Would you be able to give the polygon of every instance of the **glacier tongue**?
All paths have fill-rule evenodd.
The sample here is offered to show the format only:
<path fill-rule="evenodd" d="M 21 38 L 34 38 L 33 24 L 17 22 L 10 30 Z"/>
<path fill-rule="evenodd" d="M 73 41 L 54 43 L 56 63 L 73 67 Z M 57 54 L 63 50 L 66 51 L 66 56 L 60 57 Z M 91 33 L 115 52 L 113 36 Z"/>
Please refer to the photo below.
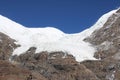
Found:
<path fill-rule="evenodd" d="M 21 45 L 21 46 L 14 50 L 13 55 L 19 55 L 25 52 L 31 47 L 35 47 L 37 48 L 36 53 L 43 51 L 53 52 L 56 51 L 61 51 L 66 52 L 73 55 L 75 57 L 76 61 L 81 61 L 90 59 L 91 60 L 97 60 L 92 56 L 94 56 L 95 48 L 91 46 L 92 45 L 88 43 L 83 41 L 83 39 L 89 36 L 90 36 L 90 34 L 97 29 L 98 29 L 104 25 L 104 24 L 111 15 L 117 11 L 118 10 L 114 10 L 102 16 L 97 22 L 97 23 L 90 28 L 85 30 L 82 32 L 74 34 L 66 34 L 59 30 L 55 28 L 50 27 L 42 28 L 28 28 L 21 25 L 17 23 L 12 21 L 7 18 L 0 15 L 0 32 L 1 32 L 9 36 L 17 41 L 16 43 Z"/>

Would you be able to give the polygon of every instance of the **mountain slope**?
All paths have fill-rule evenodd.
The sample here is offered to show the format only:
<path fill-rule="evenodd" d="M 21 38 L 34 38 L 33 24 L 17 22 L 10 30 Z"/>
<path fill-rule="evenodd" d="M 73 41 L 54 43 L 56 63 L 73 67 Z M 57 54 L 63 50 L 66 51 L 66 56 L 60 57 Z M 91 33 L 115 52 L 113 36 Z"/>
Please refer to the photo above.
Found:
<path fill-rule="evenodd" d="M 95 73 L 98 78 L 102 80 L 120 80 L 120 61 L 119 63 L 120 57 L 120 9 L 118 9 L 113 15 L 109 17 L 106 23 L 99 29 L 94 31 L 90 36 L 85 39 L 84 40 L 91 43 L 92 45 L 96 46 L 96 51 L 94 55 L 97 59 L 100 59 L 97 61 L 85 61 L 81 63 L 83 64 L 90 70 L 94 73 Z"/>
<path fill-rule="evenodd" d="M 115 10 L 112 11 L 102 16 L 97 22 L 97 23 L 90 28 L 82 32 L 74 34 L 66 34 L 59 30 L 51 27 L 41 28 L 28 28 L 21 25 L 10 20 L 9 19 L 2 16 L 0 16 L 0 32 L 1 32 L 11 37 L 11 38 L 16 40 L 16 43 L 20 45 L 21 46 L 14 50 L 13 55 L 19 55 L 25 52 L 31 47 L 36 47 L 36 53 L 44 51 L 52 52 L 57 51 L 61 51 L 66 52 L 73 55 L 76 59 L 77 61 L 81 61 L 89 59 L 94 60 L 95 60 L 94 55 L 95 49 L 92 45 L 88 43 L 83 41 L 84 39 L 84 38 L 88 37 L 91 33 L 97 29 L 98 29 L 104 25 L 104 24 L 111 15 L 117 11 Z"/>
<path fill-rule="evenodd" d="M 27 28 L 12 21 L 2 16 L 0 16 L 0 80 L 120 80 L 120 61 L 119 63 L 120 57 L 120 25 L 120 9 L 118 9 L 110 12 L 104 15 L 98 20 L 96 24 L 82 32 L 74 34 L 66 34 L 59 30 L 51 27 L 41 28 Z"/>

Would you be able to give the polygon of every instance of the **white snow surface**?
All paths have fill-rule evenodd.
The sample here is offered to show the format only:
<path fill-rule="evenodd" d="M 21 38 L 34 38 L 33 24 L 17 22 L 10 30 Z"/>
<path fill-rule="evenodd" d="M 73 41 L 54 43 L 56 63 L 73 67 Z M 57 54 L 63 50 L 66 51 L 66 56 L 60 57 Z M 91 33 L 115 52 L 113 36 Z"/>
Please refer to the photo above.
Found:
<path fill-rule="evenodd" d="M 63 32 L 57 29 L 52 27 L 38 28 L 28 28 L 21 25 L 1 15 L 0 16 L 0 32 L 1 32 L 9 36 L 17 41 L 16 44 L 20 44 L 21 46 L 14 50 L 13 54 L 11 55 L 19 55 L 25 52 L 31 47 L 35 47 L 37 48 L 36 53 L 44 51 L 53 52 L 57 51 L 61 51 L 66 52 L 73 55 L 75 57 L 76 61 L 80 62 L 86 60 L 97 60 L 92 56 L 94 56 L 95 48 L 89 43 L 83 41 L 83 39 L 91 35 L 94 30 L 101 28 L 110 16 L 118 10 L 114 10 L 110 12 L 106 14 L 105 14 L 91 27 L 90 28 L 83 31 L 79 33 L 71 34 L 66 34 Z"/>

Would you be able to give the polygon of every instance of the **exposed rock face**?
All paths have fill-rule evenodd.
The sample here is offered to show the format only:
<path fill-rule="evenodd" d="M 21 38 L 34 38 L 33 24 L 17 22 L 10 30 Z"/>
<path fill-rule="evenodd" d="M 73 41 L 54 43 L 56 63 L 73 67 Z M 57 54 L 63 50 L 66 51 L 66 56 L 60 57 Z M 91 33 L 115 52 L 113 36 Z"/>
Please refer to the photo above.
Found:
<path fill-rule="evenodd" d="M 120 62 L 113 59 L 107 59 L 107 60 L 93 61 L 85 61 L 81 63 L 84 65 L 90 70 L 94 73 L 95 73 L 96 76 L 101 80 L 120 80 L 120 76 L 119 78 L 120 74 L 119 75 L 120 71 L 119 72 L 120 68 L 120 65 L 119 67 L 120 63 Z"/>
<path fill-rule="evenodd" d="M 31 73 L 27 70 L 22 69 L 14 65 L 13 65 L 6 61 L 0 60 L 0 80 L 26 80 L 24 79 L 28 77 L 26 76 L 29 76 Z"/>
<path fill-rule="evenodd" d="M 35 73 L 40 74 L 42 75 L 49 80 L 89 80 L 87 79 L 92 80 L 96 80 L 97 78 L 94 73 L 87 69 L 84 65 L 80 64 L 79 63 L 75 61 L 74 57 L 71 55 L 66 54 L 68 53 L 58 52 L 49 53 L 47 52 L 43 52 L 35 54 L 33 53 L 29 53 L 23 54 L 19 56 L 14 56 L 13 60 L 19 62 L 19 64 L 20 66 L 28 69 L 33 72 L 37 72 Z M 32 52 L 30 49 L 27 51 Z M 33 50 L 32 48 L 31 50 Z"/>
<path fill-rule="evenodd" d="M 48 80 L 43 77 L 41 76 L 43 75 L 37 74 L 37 76 L 35 72 L 33 73 L 30 71 L 26 69 L 20 67 L 16 65 L 9 63 L 8 61 L 0 60 L 0 80 Z"/>
<path fill-rule="evenodd" d="M 94 56 L 100 60 L 96 61 L 85 61 L 81 63 L 83 64 L 89 69 L 95 73 L 98 78 L 102 80 L 120 80 L 120 65 L 119 67 L 120 63 L 119 61 L 120 59 L 120 49 L 119 51 L 120 45 L 120 8 L 116 13 L 111 16 L 101 29 L 97 30 L 94 32 L 93 33 L 90 37 L 86 38 L 85 41 L 87 41 L 94 45 L 95 46 L 97 50 Z"/>
<path fill-rule="evenodd" d="M 20 45 L 16 45 L 14 42 L 16 41 L 12 39 L 6 35 L 2 33 L 0 33 L 0 80 L 48 80 L 42 76 L 43 75 L 37 74 L 34 72 L 34 73 L 27 69 L 25 69 L 19 66 L 16 65 L 18 65 L 16 61 L 16 63 L 13 63 L 9 62 L 9 58 L 11 57 L 13 50 L 19 46 Z"/>
<path fill-rule="evenodd" d="M 16 41 L 12 39 L 6 35 L 2 33 L 0 33 L 0 60 L 8 60 L 11 55 L 13 51 L 17 46 L 14 42 Z"/>
<path fill-rule="evenodd" d="M 120 12 L 119 10 L 111 16 L 101 29 L 97 30 L 94 32 L 93 33 L 90 37 L 86 38 L 85 40 L 93 44 L 97 49 L 95 56 L 96 58 L 100 58 L 102 59 L 113 56 L 115 54 L 118 52 L 119 52 L 120 44 Z"/>

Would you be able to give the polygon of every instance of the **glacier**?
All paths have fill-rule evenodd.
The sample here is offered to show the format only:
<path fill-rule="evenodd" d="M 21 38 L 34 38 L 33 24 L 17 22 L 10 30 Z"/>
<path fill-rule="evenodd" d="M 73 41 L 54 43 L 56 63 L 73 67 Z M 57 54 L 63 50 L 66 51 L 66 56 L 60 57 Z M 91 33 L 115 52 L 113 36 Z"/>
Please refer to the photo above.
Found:
<path fill-rule="evenodd" d="M 18 55 L 22 54 L 27 51 L 30 47 L 35 47 L 37 48 L 36 53 L 38 53 L 44 51 L 53 52 L 60 51 L 67 52 L 69 54 L 73 55 L 75 57 L 76 61 L 80 62 L 86 60 L 95 60 L 97 59 L 93 57 L 96 50 L 96 48 L 89 43 L 84 41 L 83 40 L 87 37 L 88 37 L 96 30 L 101 28 L 105 23 L 109 17 L 117 11 L 118 10 L 113 10 L 105 14 L 91 27 L 79 33 L 71 34 L 67 34 L 61 31 L 60 30 L 53 27 L 37 28 L 28 28 L 13 21 L 1 15 L 0 16 L 0 32 L 1 32 L 16 40 L 15 44 L 20 44 L 21 46 L 15 49 L 12 55 Z"/>

